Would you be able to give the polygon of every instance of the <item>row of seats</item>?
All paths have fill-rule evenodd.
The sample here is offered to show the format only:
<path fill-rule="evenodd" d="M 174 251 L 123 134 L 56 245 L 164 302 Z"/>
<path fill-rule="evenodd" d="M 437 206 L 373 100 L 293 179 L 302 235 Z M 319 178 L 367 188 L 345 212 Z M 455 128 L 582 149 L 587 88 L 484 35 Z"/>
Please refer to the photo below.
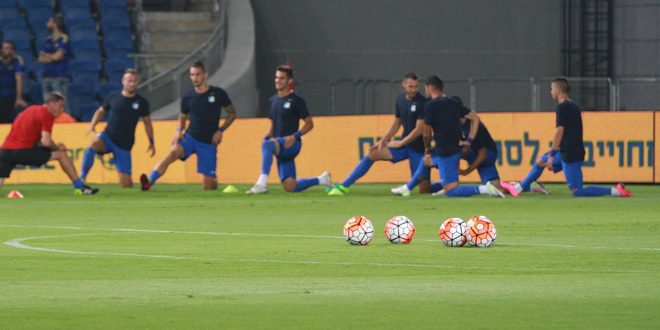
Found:
<path fill-rule="evenodd" d="M 26 80 L 25 93 L 30 95 L 34 103 L 41 103 L 41 77 L 42 65 L 35 60 L 39 50 L 49 35 L 46 25 L 48 20 L 55 13 L 61 13 L 69 39 L 72 57 L 69 70 L 72 79 L 69 91 L 69 100 L 74 117 L 80 120 L 92 118 L 86 110 L 92 109 L 91 104 L 96 104 L 94 110 L 98 107 L 97 100 L 102 100 L 109 91 L 119 89 L 122 74 L 126 68 L 134 67 L 134 62 L 127 54 L 134 52 L 131 29 L 125 0 L 96 0 L 94 9 L 87 0 L 57 0 L 54 8 L 52 0 L 18 0 L 14 1 L 0 1 L 0 29 L 4 40 L 12 40 L 16 45 L 17 53 L 23 57 L 31 81 Z"/>

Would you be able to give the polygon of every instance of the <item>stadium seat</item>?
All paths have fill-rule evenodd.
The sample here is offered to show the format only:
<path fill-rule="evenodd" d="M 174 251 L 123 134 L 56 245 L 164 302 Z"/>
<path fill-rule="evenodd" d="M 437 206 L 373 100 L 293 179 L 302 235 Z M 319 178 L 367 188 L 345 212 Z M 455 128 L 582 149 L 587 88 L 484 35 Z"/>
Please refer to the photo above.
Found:
<path fill-rule="evenodd" d="M 46 25 L 49 18 L 53 16 L 53 12 L 52 8 L 34 8 L 27 12 L 26 16 L 29 24 L 33 27 L 40 27 L 46 30 Z"/>
<path fill-rule="evenodd" d="M 88 18 L 92 17 L 90 11 L 83 8 L 70 8 L 63 12 L 65 25 L 69 25 L 70 21 L 75 19 L 84 18 Z"/>
<path fill-rule="evenodd" d="M 63 12 L 64 12 L 75 9 L 82 9 L 86 10 L 88 14 L 91 12 L 90 1 L 86 0 L 59 0 L 60 8 Z"/>
<path fill-rule="evenodd" d="M 128 21 L 128 13 L 126 9 L 118 8 L 107 8 L 100 12 L 101 20 L 114 19 Z"/>
<path fill-rule="evenodd" d="M 100 79 L 99 76 L 99 70 L 80 69 L 74 72 L 71 72 L 71 75 L 73 82 L 80 83 L 88 84 L 94 88 L 94 91 L 99 84 Z"/>
<path fill-rule="evenodd" d="M 6 1 L 0 1 L 0 11 L 11 10 L 16 10 L 17 8 L 14 2 L 4 0 Z"/>
<path fill-rule="evenodd" d="M 100 53 L 101 49 L 100 45 L 97 40 L 80 40 L 76 41 L 72 41 L 70 46 L 72 50 L 73 54 L 84 49 L 91 49 L 98 50 Z"/>
<path fill-rule="evenodd" d="M 76 25 L 71 28 L 69 32 L 69 37 L 71 42 L 86 40 L 97 40 L 98 37 L 95 29 L 85 26 Z"/>
<path fill-rule="evenodd" d="M 127 9 L 126 1 L 124 0 L 98 0 L 98 3 L 99 11 L 103 12 L 107 9 L 112 8 L 117 8 L 122 9 L 126 11 Z"/>
<path fill-rule="evenodd" d="M 133 60 L 128 58 L 120 58 L 116 59 L 112 58 L 105 62 L 104 66 L 104 70 L 107 78 L 107 81 L 112 82 L 117 82 L 121 81 L 124 71 L 128 68 L 134 68 L 135 66 Z"/>
<path fill-rule="evenodd" d="M 9 27 L 15 26 L 16 27 L 20 27 L 26 30 L 28 29 L 27 24 L 23 19 L 19 17 L 17 12 L 10 16 L 2 16 L 0 12 L 0 30 L 4 30 L 4 28 Z"/>
<path fill-rule="evenodd" d="M 17 0 L 16 3 L 20 9 L 21 9 L 29 13 L 31 11 L 37 9 L 46 8 L 50 9 L 51 13 L 53 11 L 52 0 Z"/>
<path fill-rule="evenodd" d="M 129 58 L 129 54 L 132 53 L 132 50 L 120 49 L 106 49 L 106 54 L 107 58 L 114 59 L 118 59 Z"/>
<path fill-rule="evenodd" d="M 89 122 L 92 120 L 93 116 L 96 111 L 101 106 L 97 103 L 89 103 L 91 104 L 87 104 L 81 105 L 81 106 L 79 110 L 80 116 L 79 121 L 85 122 Z"/>
<path fill-rule="evenodd" d="M 130 28 L 126 28 L 118 27 L 117 28 L 113 28 L 109 29 L 105 32 L 104 37 L 105 39 L 116 40 L 124 40 L 124 42 L 128 42 L 131 43 L 132 41 L 132 34 Z"/>
<path fill-rule="evenodd" d="M 66 21 L 66 27 L 70 29 L 71 27 L 76 26 L 82 26 L 96 30 L 96 22 L 89 16 L 87 17 L 81 17 L 70 19 Z"/>
<path fill-rule="evenodd" d="M 107 51 L 123 50 L 128 53 L 133 52 L 133 46 L 131 38 L 127 40 L 124 36 L 116 35 L 111 35 L 104 38 L 104 46 Z"/>
<path fill-rule="evenodd" d="M 93 49 L 89 48 L 91 49 L 78 49 L 72 53 L 76 61 L 89 61 L 93 62 L 100 63 L 101 59 L 101 53 L 99 49 Z"/>
<path fill-rule="evenodd" d="M 116 82 L 108 82 L 104 84 L 103 84 L 98 88 L 96 96 L 102 101 L 106 100 L 105 99 L 110 93 L 114 91 L 120 90 L 122 89 L 122 85 L 120 83 Z"/>
<path fill-rule="evenodd" d="M 102 31 L 104 35 L 106 35 L 112 30 L 120 29 L 124 29 L 129 30 L 129 34 L 130 32 L 130 25 L 128 21 L 127 20 L 123 20 L 111 18 L 100 21 L 102 22 L 101 23 L 101 31 Z"/>
<path fill-rule="evenodd" d="M 85 60 L 80 60 L 78 59 L 69 63 L 69 70 L 71 74 L 74 74 L 79 71 L 83 71 L 92 70 L 99 71 L 101 68 L 100 63 L 95 61 Z"/>
<path fill-rule="evenodd" d="M 11 25 L 13 26 L 6 26 L 2 29 L 3 35 L 3 40 L 8 40 L 13 41 L 16 46 L 16 49 L 26 50 L 28 49 L 31 51 L 30 35 L 28 31 L 25 27 L 20 27 Z"/>

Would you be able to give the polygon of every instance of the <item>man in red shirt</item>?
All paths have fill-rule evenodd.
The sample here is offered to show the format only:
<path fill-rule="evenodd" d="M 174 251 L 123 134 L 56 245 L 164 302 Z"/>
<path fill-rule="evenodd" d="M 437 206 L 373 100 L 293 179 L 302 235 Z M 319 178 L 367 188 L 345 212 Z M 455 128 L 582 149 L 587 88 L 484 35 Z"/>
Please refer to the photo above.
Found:
<path fill-rule="evenodd" d="M 65 97 L 58 92 L 52 92 L 47 95 L 44 106 L 34 105 L 27 108 L 14 120 L 11 130 L 0 149 L 0 189 L 5 178 L 8 178 L 15 165 L 27 165 L 40 166 L 51 160 L 57 160 L 64 171 L 73 183 L 75 194 L 93 195 L 97 193 L 98 189 L 87 186 L 79 179 L 76 169 L 68 156 L 66 147 L 62 144 L 57 144 L 52 140 L 51 136 L 54 119 L 64 111 Z"/>

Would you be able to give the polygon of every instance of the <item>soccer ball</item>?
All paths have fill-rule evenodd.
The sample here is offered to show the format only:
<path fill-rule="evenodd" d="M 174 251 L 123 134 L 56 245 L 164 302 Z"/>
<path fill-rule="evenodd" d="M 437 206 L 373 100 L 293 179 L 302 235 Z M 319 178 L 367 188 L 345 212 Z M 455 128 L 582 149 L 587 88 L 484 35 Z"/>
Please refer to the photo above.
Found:
<path fill-rule="evenodd" d="M 471 246 L 484 247 L 489 247 L 495 242 L 497 235 L 496 229 L 492 221 L 486 217 L 482 215 L 483 216 L 473 216 L 468 222 L 468 226 L 466 235 L 467 241 Z"/>
<path fill-rule="evenodd" d="M 344 226 L 343 231 L 345 239 L 346 237 L 347 242 L 353 245 L 368 245 L 373 238 L 374 234 L 374 228 L 370 220 L 363 216 L 354 216 L 348 220 Z"/>
<path fill-rule="evenodd" d="M 413 239 L 415 235 L 416 231 L 414 225 L 410 219 L 404 216 L 395 216 L 389 220 L 386 224 L 384 229 L 386 238 L 393 244 L 406 244 L 410 243 Z"/>
<path fill-rule="evenodd" d="M 464 245 L 467 241 L 466 234 L 467 228 L 466 224 L 462 219 L 458 218 L 450 218 L 443 222 L 439 229 L 439 237 L 442 242 L 447 246 L 452 247 L 459 247 Z"/>

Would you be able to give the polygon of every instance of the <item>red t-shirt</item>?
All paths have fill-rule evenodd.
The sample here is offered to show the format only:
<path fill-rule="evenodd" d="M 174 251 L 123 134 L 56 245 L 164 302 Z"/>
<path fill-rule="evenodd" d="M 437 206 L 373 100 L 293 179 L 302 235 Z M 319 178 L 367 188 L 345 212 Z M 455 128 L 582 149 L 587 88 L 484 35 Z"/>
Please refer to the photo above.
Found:
<path fill-rule="evenodd" d="M 46 107 L 39 105 L 32 105 L 24 110 L 14 121 L 10 132 L 1 148 L 6 149 L 29 149 L 34 147 L 41 139 L 41 131 L 52 133 L 54 118 L 48 111 Z"/>

